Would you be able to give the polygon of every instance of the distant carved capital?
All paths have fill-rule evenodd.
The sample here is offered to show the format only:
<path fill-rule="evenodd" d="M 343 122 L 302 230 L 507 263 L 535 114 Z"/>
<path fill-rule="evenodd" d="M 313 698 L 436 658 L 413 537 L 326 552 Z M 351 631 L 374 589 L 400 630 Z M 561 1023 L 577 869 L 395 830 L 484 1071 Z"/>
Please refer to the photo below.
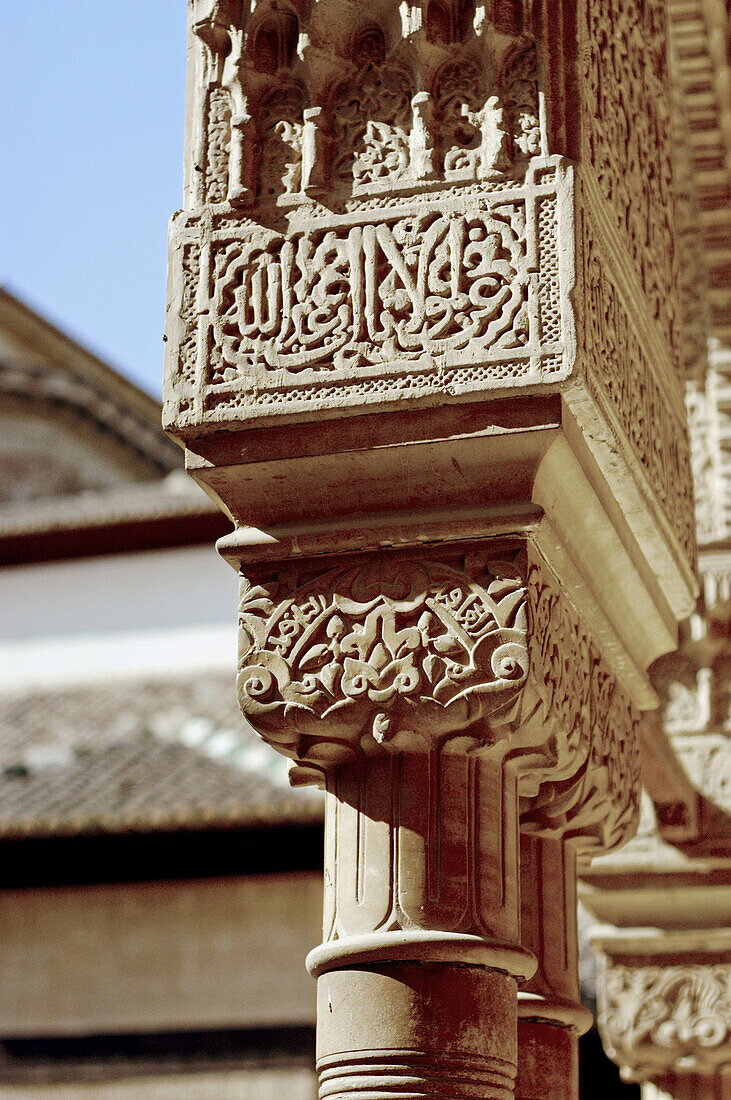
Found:
<path fill-rule="evenodd" d="M 615 964 L 608 967 L 600 987 L 600 1010 L 598 1020 L 607 1053 L 621 1067 L 623 1078 L 634 1080 L 645 1080 L 673 1074 L 712 1074 L 720 1064 L 731 1061 L 731 964 L 722 963 L 714 965 L 699 964 L 634 966 Z"/>

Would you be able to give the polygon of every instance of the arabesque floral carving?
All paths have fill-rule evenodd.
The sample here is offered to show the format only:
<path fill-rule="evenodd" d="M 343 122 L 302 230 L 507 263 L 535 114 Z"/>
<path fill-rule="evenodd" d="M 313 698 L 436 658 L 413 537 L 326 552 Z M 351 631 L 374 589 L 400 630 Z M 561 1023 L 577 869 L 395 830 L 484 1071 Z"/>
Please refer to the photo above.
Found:
<path fill-rule="evenodd" d="M 405 562 L 385 557 L 354 568 L 333 571 L 294 587 L 281 577 L 272 586 L 250 585 L 243 580 L 240 608 L 240 667 L 237 687 L 242 710 L 263 736 L 293 756 L 308 752 L 302 738 L 315 738 L 324 746 L 324 760 L 337 756 L 337 743 L 406 746 L 428 747 L 433 737 L 486 720 L 486 737 L 506 724 L 513 715 L 527 671 L 525 588 L 517 570 L 488 572 L 477 580 L 438 562 Z M 318 749 L 310 751 L 309 759 L 318 759 Z"/>
<path fill-rule="evenodd" d="M 637 1080 L 668 1073 L 712 1072 L 716 1064 L 727 1057 L 727 1044 L 731 1035 L 731 966 L 721 963 L 714 965 L 703 964 L 634 966 L 615 964 L 609 966 L 600 987 L 600 1007 L 599 1024 L 608 1053 L 623 1069 L 623 1076 Z"/>
<path fill-rule="evenodd" d="M 624 843 L 634 834 L 639 818 L 640 784 L 639 749 L 639 713 L 613 673 L 556 578 L 538 557 L 533 557 L 528 573 L 528 600 L 530 615 L 529 650 L 529 672 L 513 750 L 520 758 L 529 743 L 541 747 L 543 762 L 531 761 L 531 769 L 523 784 L 522 828 L 532 832 L 566 838 L 581 837 L 584 847 L 607 851 Z"/>
<path fill-rule="evenodd" d="M 658 0 L 589 0 L 585 7 L 581 57 L 584 63 L 580 88 L 586 122 L 582 129 L 585 156 L 592 168 L 606 212 L 630 256 L 653 318 L 672 352 L 672 362 L 680 372 L 680 359 L 677 266 L 675 255 L 675 196 L 673 188 L 672 137 L 668 74 L 665 3 Z"/>
<path fill-rule="evenodd" d="M 337 569 L 308 578 L 285 574 L 258 585 L 241 579 L 239 695 L 241 709 L 261 735 L 287 756 L 328 769 L 362 751 L 439 752 L 450 736 L 465 733 L 470 744 L 488 751 L 500 741 L 498 754 L 520 777 L 523 827 L 540 834 L 584 837 L 586 845 L 605 850 L 624 842 L 635 829 L 639 811 L 638 713 L 606 664 L 555 578 L 537 557 L 530 561 L 526 578 L 519 561 L 483 562 L 467 571 L 442 562 L 383 556 L 357 567 Z"/>

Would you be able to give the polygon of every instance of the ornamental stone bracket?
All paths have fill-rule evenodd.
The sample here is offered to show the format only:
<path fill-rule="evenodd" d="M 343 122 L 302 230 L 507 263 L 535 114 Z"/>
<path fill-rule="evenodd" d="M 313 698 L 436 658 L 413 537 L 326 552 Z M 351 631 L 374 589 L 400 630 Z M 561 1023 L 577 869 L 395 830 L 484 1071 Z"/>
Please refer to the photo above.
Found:
<path fill-rule="evenodd" d="M 604 976 L 600 985 L 599 1022 L 606 1051 L 620 1066 L 624 1079 L 650 1083 L 676 1100 L 727 1100 L 731 1091 L 731 930 L 709 931 L 693 937 L 684 932 L 640 936 L 628 934 L 597 937 L 594 942 L 603 955 Z"/>
<path fill-rule="evenodd" d="M 641 714 L 658 703 L 646 668 L 676 645 L 676 623 L 694 607 L 694 525 L 684 401 L 663 3 L 658 0 L 583 0 L 573 8 L 547 0 L 278 1 L 194 0 L 190 25 L 185 205 L 171 223 L 165 397 L 165 426 L 185 447 L 188 470 L 235 523 L 218 548 L 241 576 L 238 693 L 244 715 L 265 740 L 293 761 L 293 783 L 319 783 L 327 792 L 324 939 L 308 962 L 317 979 L 320 1097 L 511 1097 L 576 1097 L 576 1036 L 587 1023 L 578 1005 L 574 909 L 576 860 L 621 846 L 637 825 Z"/>

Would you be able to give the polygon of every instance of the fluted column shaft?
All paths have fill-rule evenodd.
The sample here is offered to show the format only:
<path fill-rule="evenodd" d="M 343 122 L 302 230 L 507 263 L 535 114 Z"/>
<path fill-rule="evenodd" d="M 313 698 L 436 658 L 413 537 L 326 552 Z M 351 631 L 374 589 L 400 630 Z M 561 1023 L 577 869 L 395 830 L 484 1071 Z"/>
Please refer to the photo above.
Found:
<path fill-rule="evenodd" d="M 318 1065 L 321 1100 L 360 1096 L 412 1100 L 424 1098 L 507 1100 L 512 1097 L 517 1069 L 517 984 L 536 964 L 519 945 L 519 901 L 516 779 L 496 760 L 465 751 L 464 743 L 450 750 L 450 739 L 431 751 L 362 756 L 328 774 L 325 884 L 325 941 L 309 958 L 310 969 L 318 976 Z"/>

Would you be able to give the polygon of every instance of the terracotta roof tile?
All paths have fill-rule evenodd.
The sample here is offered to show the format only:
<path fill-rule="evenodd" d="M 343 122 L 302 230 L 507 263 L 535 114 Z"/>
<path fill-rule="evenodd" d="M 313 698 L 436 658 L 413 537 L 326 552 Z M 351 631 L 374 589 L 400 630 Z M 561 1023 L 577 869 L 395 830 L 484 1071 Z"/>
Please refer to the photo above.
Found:
<path fill-rule="evenodd" d="M 192 680 L 120 681 L 68 691 L 0 697 L 0 837 L 49 836 L 238 824 L 252 825 L 311 823 L 322 818 L 322 796 L 316 791 L 289 788 L 286 761 L 260 742 L 237 712 L 231 673 Z"/>

